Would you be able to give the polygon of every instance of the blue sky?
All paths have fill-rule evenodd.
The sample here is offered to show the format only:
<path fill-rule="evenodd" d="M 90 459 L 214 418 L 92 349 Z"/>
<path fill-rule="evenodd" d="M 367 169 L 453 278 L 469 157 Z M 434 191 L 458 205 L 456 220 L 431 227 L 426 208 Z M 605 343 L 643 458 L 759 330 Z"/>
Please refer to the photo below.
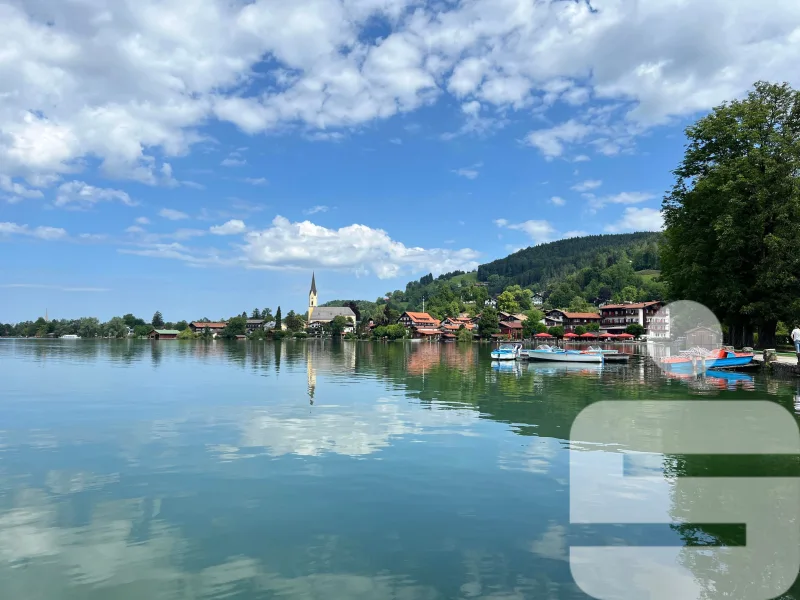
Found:
<path fill-rule="evenodd" d="M 222 317 L 259 307 L 305 310 L 311 270 L 316 270 L 321 302 L 339 297 L 372 299 L 426 273 L 470 268 L 529 245 L 574 235 L 660 229 L 660 201 L 682 152 L 684 126 L 719 102 L 743 95 L 756 79 L 793 80 L 800 48 L 795 40 L 800 13 L 797 3 L 771 0 L 758 7 L 744 1 L 633 3 L 617 0 L 584 2 L 356 0 L 124 2 L 41 0 L 33 4 L 14 0 L 0 6 L 0 37 L 11 41 L 11 51 L 0 57 L 0 297 L 0 321 L 34 319 L 48 309 L 50 317 L 110 316 L 130 312 L 147 317 L 159 309 L 168 320 Z"/>

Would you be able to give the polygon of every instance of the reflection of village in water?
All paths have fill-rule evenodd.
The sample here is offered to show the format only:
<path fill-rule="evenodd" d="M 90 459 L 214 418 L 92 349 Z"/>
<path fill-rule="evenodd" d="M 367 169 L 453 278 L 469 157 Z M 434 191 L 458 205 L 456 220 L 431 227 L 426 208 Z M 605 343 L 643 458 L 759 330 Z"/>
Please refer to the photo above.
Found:
<path fill-rule="evenodd" d="M 268 597 L 379 600 L 394 598 L 533 598 L 538 597 L 579 598 L 567 570 L 570 541 L 565 453 L 571 425 L 584 406 L 606 398 L 687 398 L 687 393 L 741 399 L 764 393 L 800 414 L 800 384 L 737 373 L 708 371 L 703 377 L 669 378 L 642 355 L 623 365 L 559 365 L 516 363 L 493 367 L 485 345 L 331 342 L 153 344 L 146 342 L 86 342 L 77 348 L 44 341 L 16 343 L 2 359 L 5 364 L 40 365 L 17 379 L 0 409 L 5 428 L 0 434 L 0 576 L 25 598 L 44 588 L 46 597 L 110 597 L 132 581 L 146 582 L 145 595 L 154 600 L 173 598 L 165 580 L 209 599 L 240 597 L 243 589 Z M 653 468 L 668 478 L 692 476 L 710 469 L 702 457 L 660 460 Z M 653 492 L 664 511 L 677 517 L 690 501 L 665 486 Z M 682 539 L 725 539 L 724 533 L 686 527 L 673 532 Z M 38 372 L 50 375 L 70 402 L 54 402 Z M 683 576 L 704 575 L 705 566 L 687 562 L 681 565 Z M 453 589 L 428 576 L 434 570 L 451 574 Z M 31 426 L 30 406 L 46 408 Z M 198 552 L 209 559 L 194 565 Z"/>

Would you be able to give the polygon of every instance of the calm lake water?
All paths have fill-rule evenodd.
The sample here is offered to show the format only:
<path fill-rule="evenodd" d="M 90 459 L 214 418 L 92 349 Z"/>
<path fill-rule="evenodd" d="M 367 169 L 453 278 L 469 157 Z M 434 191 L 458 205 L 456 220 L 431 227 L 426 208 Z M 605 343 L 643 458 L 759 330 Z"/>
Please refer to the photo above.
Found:
<path fill-rule="evenodd" d="M 590 598 L 575 585 L 568 562 L 570 545 L 629 544 L 668 546 L 675 557 L 687 542 L 744 544 L 740 527 L 570 525 L 568 438 L 572 422 L 583 408 L 601 399 L 772 400 L 799 417 L 798 385 L 745 374 L 690 382 L 665 377 L 647 359 L 636 357 L 627 365 L 565 367 L 532 364 L 492 365 L 488 346 L 330 342 L 236 343 L 58 340 L 0 340 L 0 597 L 11 599 L 167 600 L 196 598 L 352 600 Z M 656 456 L 637 465 L 663 478 L 640 492 L 656 510 L 669 514 L 680 504 L 667 475 L 800 474 L 796 457 L 768 461 Z M 703 567 L 675 558 L 675 574 L 689 584 Z M 585 451 L 586 458 L 600 461 L 611 452 L 598 447 Z M 707 588 L 706 598 L 742 598 Z M 796 588 L 782 598 L 800 598 Z"/>

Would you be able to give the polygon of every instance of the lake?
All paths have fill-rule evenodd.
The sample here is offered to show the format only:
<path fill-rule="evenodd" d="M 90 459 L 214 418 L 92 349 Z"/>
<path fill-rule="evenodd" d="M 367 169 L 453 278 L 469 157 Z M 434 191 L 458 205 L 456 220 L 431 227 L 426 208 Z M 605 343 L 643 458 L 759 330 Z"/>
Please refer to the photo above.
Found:
<path fill-rule="evenodd" d="M 570 546 L 632 545 L 665 547 L 670 573 L 699 598 L 737 598 L 722 587 L 704 590 L 695 579 L 709 567 L 680 557 L 685 544 L 744 544 L 740 526 L 600 525 L 570 524 L 570 428 L 582 409 L 600 400 L 771 400 L 799 419 L 798 384 L 756 375 L 724 375 L 688 381 L 666 377 L 647 359 L 636 355 L 628 365 L 582 366 L 491 363 L 488 345 L 309 341 L 209 343 L 168 341 L 0 340 L 0 588 L 3 598 L 26 600 L 256 599 L 385 600 L 591 598 L 576 585 L 569 564 Z M 743 460 L 733 457 L 647 455 L 630 466 L 654 476 L 634 493 L 656 512 L 676 515 L 689 502 L 675 493 L 677 475 L 800 475 L 797 457 Z M 584 468 L 599 475 L 591 484 L 603 488 L 602 469 L 614 450 L 599 446 L 583 448 Z M 800 598 L 797 585 L 782 598 Z"/>

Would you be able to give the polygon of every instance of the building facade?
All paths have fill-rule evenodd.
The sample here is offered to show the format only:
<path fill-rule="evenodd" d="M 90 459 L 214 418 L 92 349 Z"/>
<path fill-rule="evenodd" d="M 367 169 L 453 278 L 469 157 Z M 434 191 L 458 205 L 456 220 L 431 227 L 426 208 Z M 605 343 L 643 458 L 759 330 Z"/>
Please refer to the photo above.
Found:
<path fill-rule="evenodd" d="M 153 329 L 148 336 L 152 340 L 173 340 L 178 338 L 179 331 L 175 330 Z"/>
<path fill-rule="evenodd" d="M 564 328 L 565 333 L 573 332 L 578 325 L 585 327 L 593 323 L 600 325 L 601 321 L 601 315 L 597 313 L 581 313 L 565 311 L 558 309 L 549 310 L 545 315 L 545 325 L 548 327 L 555 327 L 560 326 Z"/>
<path fill-rule="evenodd" d="M 600 308 L 602 320 L 600 324 L 602 332 L 613 334 L 624 333 L 626 328 L 632 324 L 638 324 L 647 329 L 649 337 L 665 339 L 669 338 L 669 319 L 668 315 L 657 316 L 660 310 L 665 304 L 661 301 L 651 301 L 647 302 L 614 304 L 606 304 Z"/>

